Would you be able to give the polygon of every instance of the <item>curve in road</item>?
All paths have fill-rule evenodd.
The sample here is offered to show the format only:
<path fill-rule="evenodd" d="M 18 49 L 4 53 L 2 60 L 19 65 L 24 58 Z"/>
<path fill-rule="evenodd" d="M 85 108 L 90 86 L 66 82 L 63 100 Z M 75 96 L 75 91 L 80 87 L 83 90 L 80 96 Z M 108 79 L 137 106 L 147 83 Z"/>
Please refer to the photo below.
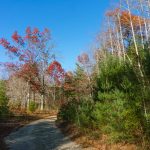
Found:
<path fill-rule="evenodd" d="M 80 146 L 73 142 L 67 137 L 63 135 L 59 129 L 55 126 L 56 117 L 52 117 L 54 118 L 48 118 L 35 121 L 21 128 L 17 131 L 16 132 L 12 132 L 9 136 L 5 138 L 5 141 L 8 146 L 9 149 L 12 150 L 80 150 L 82 149 L 81 146 Z"/>

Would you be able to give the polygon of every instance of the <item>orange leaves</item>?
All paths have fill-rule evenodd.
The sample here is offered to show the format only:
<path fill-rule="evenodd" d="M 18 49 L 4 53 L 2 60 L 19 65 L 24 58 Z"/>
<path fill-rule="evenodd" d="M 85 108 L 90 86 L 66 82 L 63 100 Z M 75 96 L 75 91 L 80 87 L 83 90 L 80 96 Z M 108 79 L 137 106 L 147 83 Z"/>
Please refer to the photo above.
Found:
<path fill-rule="evenodd" d="M 106 14 L 106 16 L 111 17 L 113 21 L 117 24 L 119 24 L 119 20 L 120 18 L 120 22 L 122 26 L 126 28 L 130 28 L 131 26 L 131 19 L 132 21 L 133 25 L 135 28 L 139 28 L 140 24 L 142 26 L 144 26 L 144 19 L 142 17 L 135 15 L 131 14 L 131 18 L 130 19 L 130 15 L 129 12 L 125 10 L 121 10 L 118 8 L 117 8 L 112 11 L 108 11 Z"/>
<path fill-rule="evenodd" d="M 117 8 L 116 9 L 112 11 L 108 11 L 106 12 L 106 16 L 110 17 L 117 16 L 115 15 L 119 14 L 120 10 L 121 9 Z"/>
<path fill-rule="evenodd" d="M 143 18 L 143 17 L 136 15 L 135 15 L 131 13 L 127 10 L 122 10 L 118 8 L 117 8 L 112 11 L 108 11 L 106 14 L 107 18 L 108 16 L 109 22 L 109 27 L 108 32 L 110 35 L 111 36 L 116 35 L 116 32 L 118 32 L 118 35 L 117 35 L 119 38 L 119 34 L 122 34 L 123 38 L 126 39 L 127 42 L 131 40 L 130 39 L 132 36 L 132 27 L 133 27 L 135 34 L 139 36 L 144 36 L 145 32 L 145 26 L 144 22 L 146 21 L 148 21 Z M 115 31 L 111 31 L 112 28 Z"/>
<path fill-rule="evenodd" d="M 141 24 L 142 27 L 144 25 L 144 21 L 143 18 L 142 18 L 139 16 L 131 14 L 131 18 L 130 19 L 130 15 L 128 11 L 122 11 L 120 17 L 120 19 L 122 26 L 126 27 L 130 27 L 131 25 L 131 19 L 133 24 L 133 25 L 135 28 L 139 28 L 140 24 Z"/>

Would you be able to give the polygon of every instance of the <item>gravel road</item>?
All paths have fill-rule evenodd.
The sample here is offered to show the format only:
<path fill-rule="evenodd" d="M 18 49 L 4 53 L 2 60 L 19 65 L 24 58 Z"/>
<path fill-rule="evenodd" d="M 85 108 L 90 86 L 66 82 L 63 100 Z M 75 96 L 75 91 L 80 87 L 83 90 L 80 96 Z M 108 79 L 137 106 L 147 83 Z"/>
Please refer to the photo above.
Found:
<path fill-rule="evenodd" d="M 35 121 L 21 128 L 17 131 L 16 132 L 12 132 L 9 136 L 5 138 L 5 141 L 8 146 L 9 149 L 12 150 L 82 150 L 83 148 L 70 140 L 68 137 L 64 136 L 61 132 L 55 125 L 55 123 L 56 117 L 52 117 L 50 118 L 43 119 L 36 121 Z"/>

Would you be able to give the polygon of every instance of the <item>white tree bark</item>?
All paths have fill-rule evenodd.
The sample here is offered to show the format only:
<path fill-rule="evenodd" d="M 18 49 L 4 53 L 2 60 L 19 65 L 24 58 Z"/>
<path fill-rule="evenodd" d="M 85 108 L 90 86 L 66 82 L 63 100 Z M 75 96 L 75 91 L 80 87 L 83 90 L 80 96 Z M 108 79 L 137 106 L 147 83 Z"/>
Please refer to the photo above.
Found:
<path fill-rule="evenodd" d="M 130 22 L 132 33 L 134 43 L 136 55 L 137 55 L 138 60 L 137 64 L 138 62 L 138 66 L 141 77 L 143 78 L 143 73 L 141 67 L 140 61 L 139 58 L 139 54 L 136 40 L 135 35 L 133 24 L 132 18 L 131 15 L 130 5 L 128 0 L 126 0 L 128 9 L 129 17 L 130 18 Z"/>
<path fill-rule="evenodd" d="M 109 28 L 108 31 L 109 33 L 111 46 L 112 53 L 113 55 L 114 51 L 112 39 L 112 35 L 110 23 L 110 18 L 108 16 L 108 24 Z"/>

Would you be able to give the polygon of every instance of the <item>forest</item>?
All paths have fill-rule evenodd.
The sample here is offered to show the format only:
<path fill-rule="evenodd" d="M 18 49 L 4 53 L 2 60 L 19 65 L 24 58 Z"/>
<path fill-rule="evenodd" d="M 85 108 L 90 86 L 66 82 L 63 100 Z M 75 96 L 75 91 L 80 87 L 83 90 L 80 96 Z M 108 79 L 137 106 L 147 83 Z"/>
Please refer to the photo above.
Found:
<path fill-rule="evenodd" d="M 57 118 L 58 122 L 66 122 L 70 125 L 74 125 L 81 133 L 91 138 L 98 139 L 105 139 L 109 144 L 116 143 L 135 144 L 139 149 L 148 150 L 150 147 L 150 64 L 150 0 L 121 0 L 105 13 L 105 17 L 101 26 L 101 30 L 96 36 L 92 53 L 85 52 L 79 55 L 77 59 L 76 68 L 74 71 L 65 71 L 60 63 L 56 58 L 58 57 L 52 51 L 53 48 L 51 31 L 47 28 L 41 31 L 37 28 L 33 28 L 27 27 L 24 35 L 21 36 L 16 30 L 11 37 L 13 41 L 9 42 L 5 37 L 0 37 L 0 45 L 6 49 L 6 53 L 10 58 L 10 62 L 6 62 L 0 65 L 7 69 L 8 78 L 0 80 L 0 118 L 6 117 L 12 114 L 24 112 L 25 113 L 48 112 L 52 110 L 58 110 Z"/>

